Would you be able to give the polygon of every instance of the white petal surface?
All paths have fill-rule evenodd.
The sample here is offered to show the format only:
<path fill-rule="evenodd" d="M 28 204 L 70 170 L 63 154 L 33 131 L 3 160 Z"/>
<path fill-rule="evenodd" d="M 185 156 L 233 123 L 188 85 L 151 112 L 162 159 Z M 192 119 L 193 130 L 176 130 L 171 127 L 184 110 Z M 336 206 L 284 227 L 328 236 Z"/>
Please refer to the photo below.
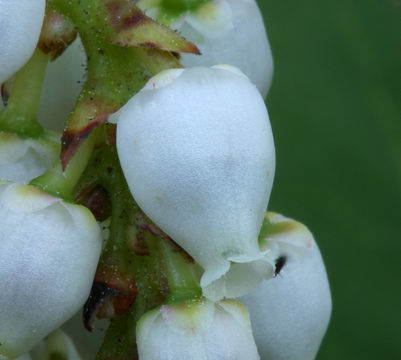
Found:
<path fill-rule="evenodd" d="M 78 37 L 66 50 L 62 55 L 48 65 L 44 81 L 38 112 L 38 120 L 44 128 L 60 132 L 64 129 L 65 122 L 72 111 L 85 80 L 86 68 L 86 56 L 80 39 Z"/>
<path fill-rule="evenodd" d="M 59 142 L 51 133 L 47 138 L 41 139 L 22 139 L 12 134 L 0 132 L 0 179 L 5 179 L 21 183 L 26 183 L 45 172 L 52 164 L 56 160 L 59 153 Z"/>
<path fill-rule="evenodd" d="M 201 57 L 189 54 L 182 54 L 182 62 L 186 67 L 201 66 L 211 66 L 218 63 L 228 63 L 234 65 L 242 70 L 258 88 L 264 98 L 266 97 L 272 81 L 273 71 L 273 59 L 262 16 L 255 0 L 212 0 L 195 11 L 188 11 L 174 23 L 169 25 L 180 32 L 180 34 L 197 45 L 201 52 Z M 147 11 L 148 15 L 163 21 L 162 10 L 148 7 L 153 6 L 152 2 L 143 1 L 138 4 Z"/>
<path fill-rule="evenodd" d="M 83 305 L 90 291 L 101 248 L 100 230 L 90 211 L 82 206 L 70 204 L 46 194 L 31 186 L 0 181 L 0 216 L 2 223 L 0 232 L 0 354 L 11 358 L 16 357 L 29 350 L 41 339 L 68 319 Z"/>
<path fill-rule="evenodd" d="M 38 41 L 44 16 L 45 4 L 45 0 L 0 0 L 0 70 L 0 83 L 6 81 L 26 63 L 32 55 Z"/>
<path fill-rule="evenodd" d="M 319 249 L 312 235 L 304 225 L 274 213 L 268 213 L 271 223 L 284 225 L 277 233 L 266 238 L 269 247 L 273 248 L 272 254 L 277 258 L 281 257 L 285 258 L 284 266 L 275 278 L 262 282 L 253 292 L 240 298 L 249 310 L 256 343 L 262 360 L 313 360 L 316 355 L 328 325 L 332 307 L 330 291 L 325 268 Z"/>
<path fill-rule="evenodd" d="M 251 290 L 261 279 L 271 277 L 273 270 L 271 262 L 259 249 L 257 238 L 271 191 L 275 168 L 275 149 L 269 119 L 263 100 L 257 90 L 244 75 L 223 68 L 194 68 L 190 69 L 166 71 L 151 79 L 145 88 L 135 96 L 121 109 L 117 127 L 117 149 L 124 173 L 134 198 L 149 217 L 191 255 L 205 270 L 201 283 L 205 296 L 213 300 L 242 295 Z"/>
<path fill-rule="evenodd" d="M 187 304 L 165 305 L 144 315 L 137 326 L 137 341 L 140 360 L 243 360 L 255 360 L 259 358 L 251 330 L 248 313 L 243 305 L 232 300 L 227 300 L 215 303 L 204 300 Z"/>

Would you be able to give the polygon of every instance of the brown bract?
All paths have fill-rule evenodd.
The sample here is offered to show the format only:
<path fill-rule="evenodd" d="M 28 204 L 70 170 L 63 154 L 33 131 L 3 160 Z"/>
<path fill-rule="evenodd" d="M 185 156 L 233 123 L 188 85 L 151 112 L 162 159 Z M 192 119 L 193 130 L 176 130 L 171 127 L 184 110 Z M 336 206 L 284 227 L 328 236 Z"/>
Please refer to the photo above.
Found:
<path fill-rule="evenodd" d="M 96 316 L 100 318 L 113 318 L 125 314 L 129 309 L 133 303 L 137 295 L 137 288 L 134 280 L 129 274 L 122 272 L 118 266 L 107 262 L 107 260 L 99 264 L 89 298 L 84 306 L 83 318 L 85 327 L 91 332 L 93 322 Z"/>
<path fill-rule="evenodd" d="M 96 184 L 91 184 L 82 189 L 75 197 L 75 202 L 79 204 L 83 205 L 89 209 L 92 213 L 97 221 L 101 222 L 106 220 L 111 214 L 111 203 L 109 195 L 107 191 L 102 185 Z"/>

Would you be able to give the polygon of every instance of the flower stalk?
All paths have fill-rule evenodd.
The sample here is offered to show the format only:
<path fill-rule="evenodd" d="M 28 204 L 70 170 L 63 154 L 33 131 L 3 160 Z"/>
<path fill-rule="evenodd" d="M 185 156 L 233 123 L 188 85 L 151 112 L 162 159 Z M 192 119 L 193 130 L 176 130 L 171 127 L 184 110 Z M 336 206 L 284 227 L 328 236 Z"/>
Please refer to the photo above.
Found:
<path fill-rule="evenodd" d="M 180 303 L 189 300 L 200 298 L 202 295 L 202 291 L 199 282 L 199 278 L 196 273 L 194 265 L 184 257 L 181 250 L 166 241 L 162 239 L 158 238 L 155 245 L 163 267 L 164 272 L 168 282 L 169 290 L 169 295 L 165 303 Z"/>
<path fill-rule="evenodd" d="M 43 133 L 43 129 L 37 120 L 37 114 L 43 81 L 46 69 L 50 56 L 45 54 L 40 50 L 37 47 L 31 58 L 16 74 L 13 81 L 7 101 L 7 105 L 0 113 L 0 131 L 8 132 L 16 134 L 22 137 L 37 137 Z"/>

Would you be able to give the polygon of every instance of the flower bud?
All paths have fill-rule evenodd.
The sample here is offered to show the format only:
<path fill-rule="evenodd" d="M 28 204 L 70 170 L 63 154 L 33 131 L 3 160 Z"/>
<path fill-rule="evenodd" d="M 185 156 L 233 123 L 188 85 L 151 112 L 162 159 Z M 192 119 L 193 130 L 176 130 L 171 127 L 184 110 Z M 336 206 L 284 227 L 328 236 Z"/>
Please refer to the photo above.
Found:
<path fill-rule="evenodd" d="M 99 227 L 89 210 L 82 206 L 67 203 L 58 198 L 46 194 L 32 186 L 1 181 L 0 186 L 0 216 L 1 220 L 0 237 L 0 355 L 11 358 L 16 357 L 31 349 L 37 342 L 68 319 L 81 308 L 88 296 L 101 250 L 101 237 Z"/>
<path fill-rule="evenodd" d="M 57 158 L 59 151 L 59 142 L 52 133 L 46 133 L 46 138 L 36 139 L 29 138 L 23 139 L 13 134 L 0 132 L 0 179 L 4 179 L 21 183 L 26 183 L 45 172 Z"/>
<path fill-rule="evenodd" d="M 263 279 L 272 276 L 273 266 L 259 248 L 257 239 L 271 191 L 275 168 L 275 151 L 269 119 L 264 102 L 256 88 L 238 69 L 228 66 L 218 66 L 209 68 L 176 69 L 165 71 L 150 80 L 145 87 L 120 110 L 117 128 L 117 148 L 123 171 L 135 200 L 145 213 L 166 233 L 192 256 L 205 270 L 201 280 L 204 295 L 212 300 L 243 295 L 254 287 Z"/>
<path fill-rule="evenodd" d="M 27 62 L 33 53 L 38 41 L 44 16 L 45 6 L 46 0 L 0 0 L 0 70 L 0 83 L 2 83 L 12 76 L 17 71 Z"/>
<path fill-rule="evenodd" d="M 157 309 L 146 313 L 139 321 L 137 327 L 137 341 L 139 357 L 142 360 L 230 360 L 255 360 L 260 358 L 253 338 L 247 310 L 243 305 L 233 300 L 225 300 L 215 303 L 205 300 L 201 300 L 184 304 L 164 305 Z"/>
<path fill-rule="evenodd" d="M 180 32 L 183 37 L 197 45 L 201 52 L 201 56 L 182 54 L 182 62 L 186 67 L 199 66 L 211 66 L 217 63 L 229 63 L 241 69 L 257 87 L 264 98 L 270 88 L 273 72 L 273 60 L 262 17 L 256 1 L 252 0 L 210 0 L 199 7 L 186 11 L 178 18 L 167 24 Z M 168 17 L 163 1 L 153 2 L 142 0 L 138 4 L 150 16 L 164 23 Z"/>
<path fill-rule="evenodd" d="M 265 246 L 272 248 L 270 255 L 274 256 L 277 265 L 275 278 L 263 282 L 252 292 L 239 299 L 247 306 L 250 314 L 256 342 L 261 358 L 265 360 L 314 360 L 329 322 L 332 307 L 330 291 L 325 268 L 319 249 L 312 235 L 304 225 L 275 213 L 267 213 L 266 219 L 273 230 L 264 237 Z M 263 234 L 265 223 L 262 229 Z"/>

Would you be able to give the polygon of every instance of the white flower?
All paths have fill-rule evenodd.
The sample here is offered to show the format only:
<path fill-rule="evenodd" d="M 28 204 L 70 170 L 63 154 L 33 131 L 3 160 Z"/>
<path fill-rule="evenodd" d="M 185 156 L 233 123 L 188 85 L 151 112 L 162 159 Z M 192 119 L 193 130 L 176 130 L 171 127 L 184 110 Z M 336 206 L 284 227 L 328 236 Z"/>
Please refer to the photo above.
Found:
<path fill-rule="evenodd" d="M 205 270 L 201 280 L 204 295 L 212 300 L 240 296 L 248 292 L 263 279 L 272 276 L 273 266 L 264 253 L 259 250 L 257 238 L 264 216 L 272 186 L 275 168 L 275 149 L 268 115 L 262 98 L 256 88 L 238 69 L 228 66 L 217 66 L 212 68 L 199 68 L 167 70 L 149 80 L 145 88 L 136 95 L 120 110 L 117 128 L 117 148 L 122 167 L 131 191 L 138 204 L 151 219 L 191 255 Z"/>
<path fill-rule="evenodd" d="M 186 12 L 176 20 L 168 25 L 179 31 L 181 35 L 190 41 L 195 43 L 201 52 L 201 57 L 182 53 L 182 62 L 186 67 L 199 66 L 211 66 L 217 63 L 229 63 L 241 69 L 258 88 L 264 98 L 266 96 L 271 84 L 273 72 L 273 59 L 262 16 L 255 0 L 212 0 L 198 8 Z M 162 22 L 167 17 L 159 1 L 142 0 L 137 5 L 146 11 L 148 15 Z"/>
<path fill-rule="evenodd" d="M 46 0 L 0 0 L 0 70 L 0 84 L 8 79 L 24 65 L 29 59 L 33 53 L 38 41 L 44 16 L 45 4 Z"/>
<path fill-rule="evenodd" d="M 59 141 L 53 133 L 45 133 L 43 138 L 34 139 L 26 138 L 24 139 L 12 134 L 0 132 L 0 179 L 4 179 L 22 183 L 26 183 L 45 172 L 53 163 L 57 158 L 60 146 Z"/>
<path fill-rule="evenodd" d="M 89 210 L 82 206 L 70 204 L 47 194 L 30 185 L 23 185 L 1 181 L 0 186 L 0 318 L 0 355 L 12 358 L 16 357 L 29 350 L 41 339 L 53 330 L 57 328 L 81 308 L 89 294 L 101 249 L 101 238 L 99 226 Z"/>
<path fill-rule="evenodd" d="M 243 305 L 233 300 L 226 300 L 215 303 L 205 300 L 201 300 L 184 304 L 164 305 L 157 309 L 146 313 L 139 321 L 137 327 L 137 340 L 139 359 L 144 360 L 238 360 L 254 360 L 259 359 L 250 324 L 248 312 Z"/>
<path fill-rule="evenodd" d="M 80 39 L 78 37 L 65 51 L 63 54 L 54 61 L 48 64 L 44 81 L 38 112 L 38 120 L 45 129 L 49 129 L 61 132 L 64 128 L 65 122 L 72 111 L 76 102 L 85 80 L 86 56 Z"/>
<path fill-rule="evenodd" d="M 328 325 L 332 307 L 330 291 L 325 268 L 319 249 L 312 235 L 305 226 L 295 221 L 273 213 L 267 213 L 267 219 L 273 226 L 273 231 L 265 237 L 265 245 L 273 249 L 271 253 L 278 260 L 278 265 L 284 265 L 275 278 L 263 282 L 254 291 L 240 299 L 248 308 L 257 345 L 262 360 L 313 360 L 316 355 Z"/>

